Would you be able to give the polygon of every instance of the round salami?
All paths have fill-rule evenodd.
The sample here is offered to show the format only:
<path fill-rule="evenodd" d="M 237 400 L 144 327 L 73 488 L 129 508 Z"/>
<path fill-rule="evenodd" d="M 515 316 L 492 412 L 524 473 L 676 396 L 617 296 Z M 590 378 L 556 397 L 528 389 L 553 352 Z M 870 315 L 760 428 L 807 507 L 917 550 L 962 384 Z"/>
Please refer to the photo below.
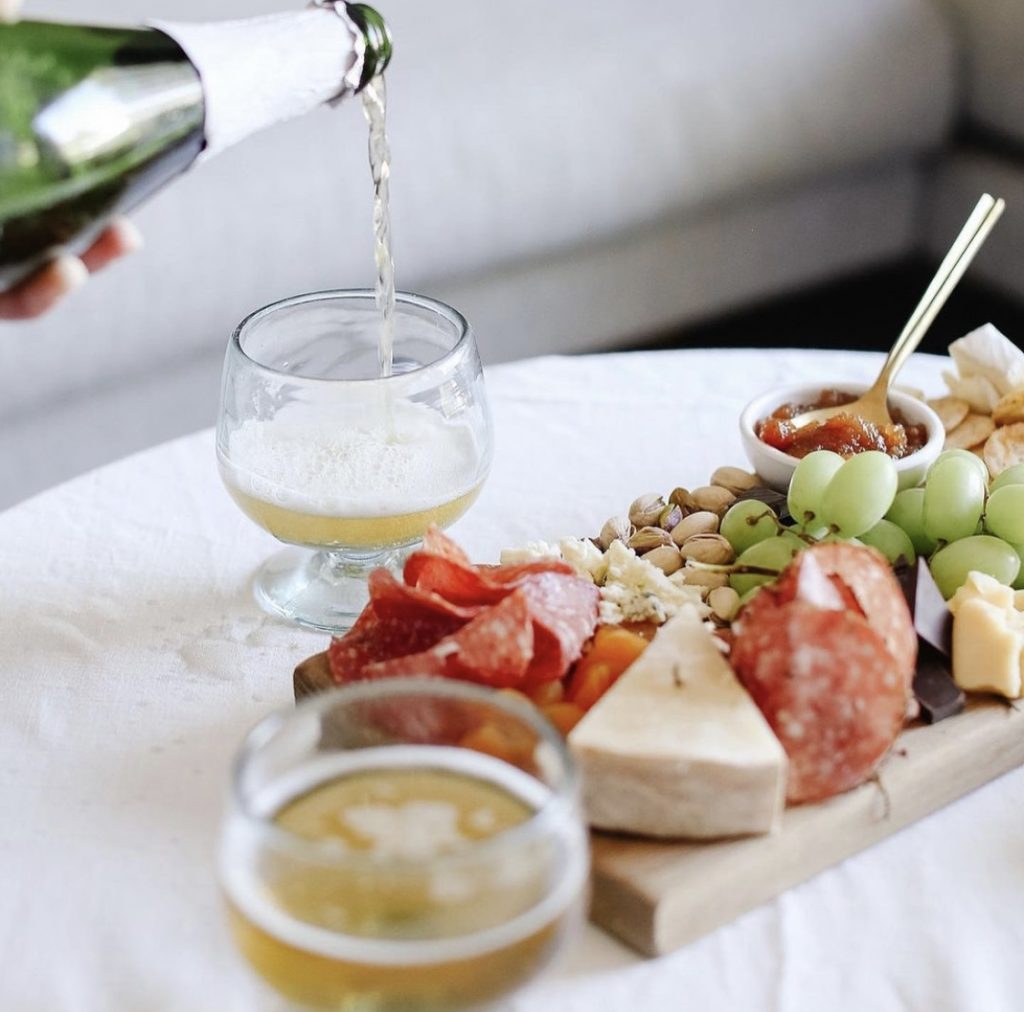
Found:
<path fill-rule="evenodd" d="M 916 666 L 917 650 L 917 636 L 906 599 L 890 567 L 882 555 L 869 547 L 843 543 L 821 543 L 799 554 L 779 579 L 776 588 L 781 600 L 790 600 L 799 596 L 797 591 L 801 570 L 806 561 L 813 559 L 826 575 L 837 579 L 849 590 L 870 626 L 881 636 L 901 672 L 909 696 Z"/>
<path fill-rule="evenodd" d="M 902 726 L 906 702 L 905 678 L 880 635 L 862 615 L 850 610 L 825 609 L 797 600 L 782 603 L 777 596 L 758 594 L 759 608 L 746 611 L 736 625 L 731 659 L 738 676 L 766 718 L 790 759 L 786 798 L 791 804 L 820 800 L 853 788 L 868 778 L 891 747 Z"/>

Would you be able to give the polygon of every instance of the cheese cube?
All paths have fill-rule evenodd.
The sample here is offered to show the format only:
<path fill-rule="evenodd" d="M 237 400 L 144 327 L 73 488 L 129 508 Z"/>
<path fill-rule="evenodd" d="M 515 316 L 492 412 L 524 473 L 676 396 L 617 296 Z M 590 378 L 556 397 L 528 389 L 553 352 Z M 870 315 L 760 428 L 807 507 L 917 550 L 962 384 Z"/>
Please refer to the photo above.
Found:
<path fill-rule="evenodd" d="M 953 625 L 952 668 L 955 682 L 966 691 L 992 692 L 1013 699 L 1022 695 L 1022 669 L 1024 649 L 1024 627 L 1013 617 L 1020 614 L 1000 607 L 980 596 L 962 600 L 956 612 Z"/>
<path fill-rule="evenodd" d="M 719 650 L 695 609 L 685 608 L 660 629 L 653 642 L 569 734 L 569 746 L 581 766 L 584 783 L 584 802 L 590 823 L 595 827 L 661 837 L 709 838 L 770 832 L 778 826 L 784 804 L 786 757 L 780 743 Z"/>

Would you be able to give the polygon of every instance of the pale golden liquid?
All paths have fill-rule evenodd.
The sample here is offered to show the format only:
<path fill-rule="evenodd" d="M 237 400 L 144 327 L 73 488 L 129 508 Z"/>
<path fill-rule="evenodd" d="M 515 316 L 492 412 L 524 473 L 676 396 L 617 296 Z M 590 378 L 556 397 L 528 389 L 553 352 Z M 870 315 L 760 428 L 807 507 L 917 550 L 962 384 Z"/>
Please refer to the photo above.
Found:
<path fill-rule="evenodd" d="M 440 527 L 449 526 L 467 511 L 480 493 L 480 485 L 452 500 L 420 511 L 384 516 L 334 516 L 301 512 L 254 497 L 238 489 L 225 474 L 225 484 L 231 496 L 249 518 L 283 542 L 316 548 L 323 547 L 387 549 L 419 541 L 432 523 Z"/>
<path fill-rule="evenodd" d="M 307 1006 L 356 1012 L 437 1012 L 467 1008 L 501 998 L 532 978 L 554 953 L 570 915 L 564 911 L 534 932 L 480 954 L 434 962 L 378 964 L 325 955 L 285 941 L 249 918 L 237 903 L 230 903 L 231 924 L 239 947 L 252 966 L 280 993 Z M 287 868 L 261 885 L 271 893 L 274 905 L 297 921 L 349 936 L 419 941 L 464 936 L 502 924 L 533 907 L 550 887 L 542 874 L 514 876 L 510 882 L 496 877 L 494 865 L 460 870 L 456 891 L 444 890 L 443 871 L 395 870 L 395 863 L 385 859 L 378 870 Z M 352 826 L 346 814 L 369 805 L 380 811 L 425 802 L 454 809 L 461 846 L 493 836 L 525 821 L 533 812 L 520 798 L 491 783 L 447 770 L 391 769 L 358 772 L 329 781 L 285 806 L 274 821 L 303 838 L 341 840 L 352 850 L 379 853 L 381 845 Z M 529 864 L 529 851 L 504 855 L 504 862 Z M 437 856 L 457 850 L 460 843 L 437 841 Z"/>

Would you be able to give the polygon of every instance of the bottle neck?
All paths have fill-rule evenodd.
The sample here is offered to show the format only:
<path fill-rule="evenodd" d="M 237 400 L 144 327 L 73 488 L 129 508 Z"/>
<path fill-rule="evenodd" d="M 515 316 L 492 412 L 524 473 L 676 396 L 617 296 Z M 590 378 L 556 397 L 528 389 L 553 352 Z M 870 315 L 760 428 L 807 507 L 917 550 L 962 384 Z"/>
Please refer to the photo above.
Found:
<path fill-rule="evenodd" d="M 304 11 L 230 22 L 208 23 L 154 22 L 150 25 L 172 38 L 182 49 L 199 74 L 205 98 L 205 156 L 212 155 L 273 124 L 300 115 L 357 88 L 362 68 L 364 39 L 331 9 L 317 8 Z"/>

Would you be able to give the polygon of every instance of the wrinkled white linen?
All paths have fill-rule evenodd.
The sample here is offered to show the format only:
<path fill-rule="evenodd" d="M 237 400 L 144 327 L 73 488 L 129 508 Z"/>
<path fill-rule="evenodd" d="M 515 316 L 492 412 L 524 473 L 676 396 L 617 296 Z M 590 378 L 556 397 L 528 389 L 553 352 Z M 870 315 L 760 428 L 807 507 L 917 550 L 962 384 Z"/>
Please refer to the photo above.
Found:
<path fill-rule="evenodd" d="M 250 598 L 247 580 L 276 543 L 244 519 L 219 485 L 209 431 L 128 458 L 0 514 L 0 953 L 0 1007 L 7 1011 L 247 1012 L 275 1007 L 237 960 L 223 926 L 212 861 L 229 760 L 246 730 L 268 712 L 291 701 L 291 671 L 298 660 L 324 647 L 326 639 L 264 617 Z M 559 970 L 514 1003 L 515 1012 L 696 1009 L 778 1012 L 1007 1009 L 1021 1007 L 1015 958 L 1024 937 L 1024 773 L 1017 771 L 671 956 L 643 961 L 592 927 Z M 592 533 L 641 492 L 702 484 L 719 463 L 744 463 L 735 424 L 742 403 L 772 382 L 872 376 L 881 357 L 840 353 L 696 351 L 528 361 L 495 368 L 488 375 L 497 429 L 495 469 L 477 505 L 452 531 L 478 560 L 496 559 L 499 548 L 533 539 Z M 942 360 L 918 356 L 907 369 L 906 381 L 938 393 Z"/>

